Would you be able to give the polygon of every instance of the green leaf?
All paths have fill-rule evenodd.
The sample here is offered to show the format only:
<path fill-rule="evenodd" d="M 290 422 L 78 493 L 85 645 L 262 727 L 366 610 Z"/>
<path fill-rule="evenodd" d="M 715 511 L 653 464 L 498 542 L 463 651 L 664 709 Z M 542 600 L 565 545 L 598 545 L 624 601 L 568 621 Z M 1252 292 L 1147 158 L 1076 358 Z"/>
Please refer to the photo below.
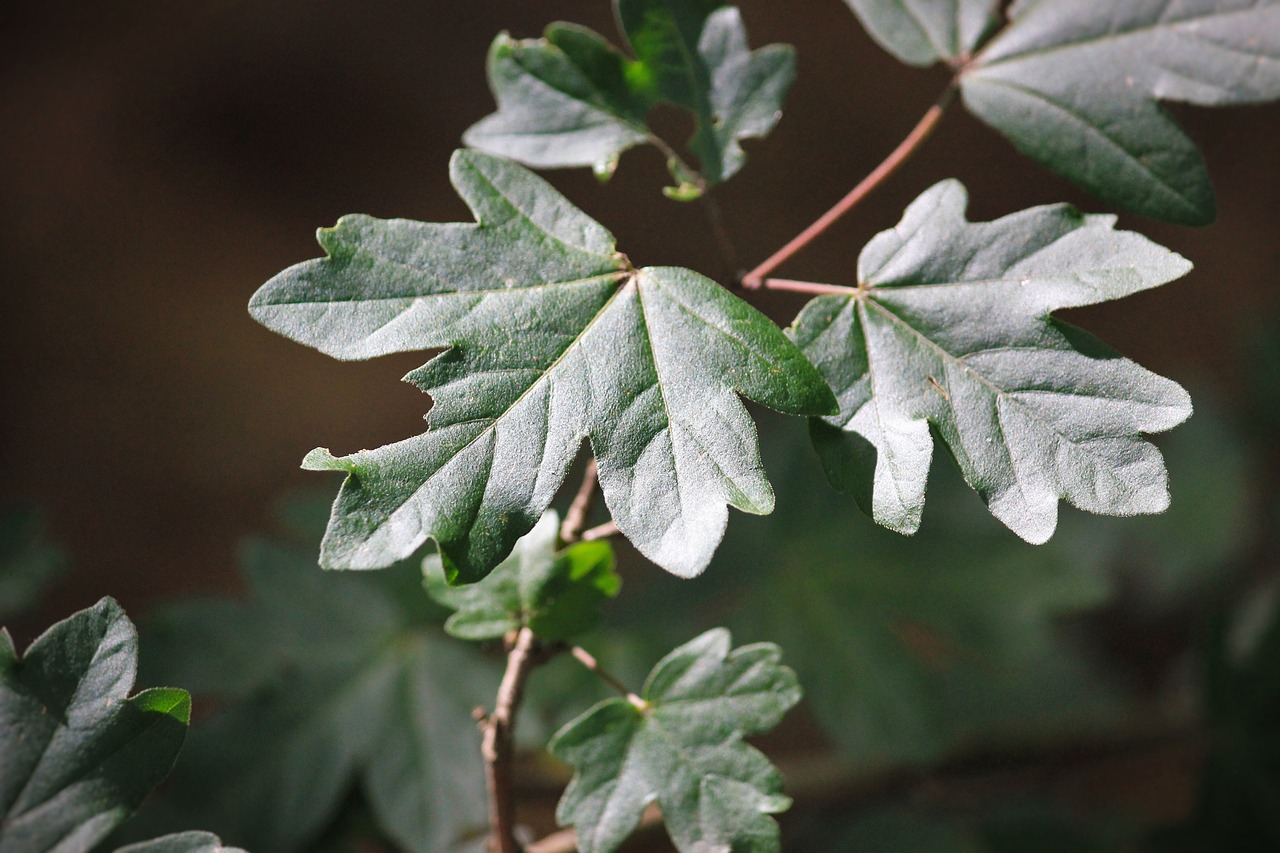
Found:
<path fill-rule="evenodd" d="M 1057 523 L 1059 498 L 1089 512 L 1118 515 L 1162 512 L 1169 504 L 1167 478 L 1160 452 L 1140 435 L 1170 429 L 1191 415 L 1190 399 L 1181 387 L 1115 354 L 1090 336 L 1049 316 L 1055 310 L 1099 303 L 1155 287 L 1189 271 L 1188 261 L 1132 232 L 1114 231 L 1114 217 L 1083 215 L 1066 205 L 1033 208 L 990 223 L 968 223 L 964 217 L 967 196 L 961 184 L 948 180 L 913 201 L 898 226 L 875 237 L 859 256 L 859 288 L 813 300 L 792 327 L 795 340 L 836 390 L 842 412 L 813 424 L 813 438 L 833 486 L 854 492 L 863 508 L 879 523 L 903 533 L 914 533 L 920 523 L 935 433 L 940 436 L 969 482 L 997 518 L 1029 543 L 1048 541 Z"/>
<path fill-rule="evenodd" d="M 128 697 L 135 679 L 138 644 L 135 628 L 115 601 L 106 597 L 97 604 L 52 626 L 33 642 L 20 659 L 8 631 L 0 630 L 0 803 L 0 853 L 55 851 L 62 853 L 88 851 L 137 808 L 149 792 L 169 773 L 186 736 L 191 701 L 185 690 L 153 689 Z"/>
<path fill-rule="evenodd" d="M 375 575 L 324 573 L 299 549 L 259 541 L 246 550 L 245 572 L 250 590 L 249 601 L 190 601 L 160 612 L 148 627 L 149 647 L 167 651 L 156 656 L 161 674 L 176 678 L 190 671 L 219 701 L 221 711 L 194 729 L 182 762 L 166 792 L 157 832 L 200 824 L 249 849 L 286 853 L 307 848 L 334 818 L 352 787 L 359 787 L 384 833 L 405 849 L 425 853 L 449 850 L 484 820 L 484 793 L 478 734 L 470 711 L 495 692 L 499 674 L 468 647 L 443 635 L 437 626 L 441 615 L 422 589 L 418 568 L 406 564 Z"/>
<path fill-rule="evenodd" d="M 959 62 L 972 53 L 999 22 L 998 3 L 991 0 L 859 0 L 845 0 L 872 37 L 885 49 L 905 63 L 918 66 L 928 66 L 940 61 Z"/>
<path fill-rule="evenodd" d="M 453 183 L 475 214 L 479 224 L 429 224 L 354 216 L 319 234 L 330 257 L 293 266 L 263 286 L 249 305 L 255 318 L 276 331 L 339 358 L 366 358 L 385 353 L 443 347 L 448 350 L 405 378 L 434 397 L 426 434 L 342 459 L 314 450 L 303 467 L 347 472 L 322 549 L 322 565 L 338 568 L 380 568 L 410 554 L 434 537 L 451 580 L 476 581 L 497 565 L 550 504 L 585 436 L 591 439 L 605 501 L 621 531 L 650 559 L 681 577 L 700 573 L 722 537 L 729 505 L 757 514 L 772 510 L 772 493 L 760 462 L 753 423 L 734 391 L 787 414 L 834 412 L 830 388 L 794 345 L 766 317 L 702 275 L 680 268 L 635 268 L 615 250 L 613 237 L 536 176 L 511 162 L 463 150 L 450 163 Z"/>
<path fill-rule="evenodd" d="M 591 166 L 599 176 L 611 175 L 622 152 L 636 145 L 658 141 L 645 121 L 649 111 L 663 101 L 691 112 L 696 126 L 689 146 L 701 164 L 701 179 L 711 186 L 731 177 L 745 162 L 740 140 L 766 137 L 776 124 L 796 67 L 792 48 L 776 44 L 751 52 L 739 11 L 714 0 L 616 0 L 618 19 L 636 58 L 628 57 L 590 29 L 562 23 L 550 25 L 540 40 L 515 40 L 504 34 L 497 36 L 489 52 L 488 73 L 498 110 L 469 129 L 463 137 L 467 145 L 538 167 Z M 673 197 L 684 199 L 700 195 L 700 187 L 680 176 L 678 162 L 672 164 L 672 173 L 681 189 Z"/>
<path fill-rule="evenodd" d="M 0 622 L 12 619 L 33 607 L 49 585 L 65 572 L 65 562 L 61 550 L 45 540 L 43 515 L 33 508 L 23 507 L 10 510 L 0 516 Z"/>
<path fill-rule="evenodd" d="M 1201 225 L 1212 222 L 1216 212 L 1211 186 L 1200 152 L 1156 102 L 1179 101 L 1206 107 L 1253 103 L 1280 98 L 1280 3 L 1275 0 L 1189 0 L 1175 4 L 1162 0 L 1145 0 L 1108 4 L 1105 9 L 1075 0 L 1020 0 L 1010 9 L 1011 23 L 987 45 L 959 79 L 966 108 L 1011 140 L 1022 152 L 1110 202 L 1130 211 L 1179 223 Z"/>
<path fill-rule="evenodd" d="M 765 756 L 743 741 L 744 737 L 771 729 L 801 697 L 794 672 L 779 663 L 781 651 L 772 644 L 749 645 L 731 651 L 731 637 L 725 629 L 713 629 L 670 653 L 654 667 L 644 688 L 640 706 L 622 698 L 602 702 L 557 733 L 549 748 L 577 771 L 558 808 L 557 820 L 577 828 L 577 844 L 582 853 L 606 853 L 616 849 L 636 828 L 647 805 L 657 802 L 671 837 L 680 851 L 740 851 L 750 853 L 779 850 L 778 827 L 769 815 L 785 810 L 791 802 L 782 793 L 782 777 Z"/>
<path fill-rule="evenodd" d="M 546 642 L 561 641 L 594 628 L 600 620 L 599 606 L 619 592 L 622 579 L 615 573 L 612 548 L 606 541 L 580 542 L 557 554 L 559 516 L 549 509 L 534 529 L 518 542 L 512 554 L 481 582 L 463 586 L 449 586 L 438 555 L 429 556 L 424 563 L 428 593 L 438 602 L 456 611 L 445 624 L 445 630 L 454 636 L 470 640 L 496 639 L 526 626 Z"/>
<path fill-rule="evenodd" d="M 239 848 L 224 846 L 219 838 L 211 833 L 196 831 L 188 831 L 125 846 L 117 849 L 114 853 L 246 853 Z"/>

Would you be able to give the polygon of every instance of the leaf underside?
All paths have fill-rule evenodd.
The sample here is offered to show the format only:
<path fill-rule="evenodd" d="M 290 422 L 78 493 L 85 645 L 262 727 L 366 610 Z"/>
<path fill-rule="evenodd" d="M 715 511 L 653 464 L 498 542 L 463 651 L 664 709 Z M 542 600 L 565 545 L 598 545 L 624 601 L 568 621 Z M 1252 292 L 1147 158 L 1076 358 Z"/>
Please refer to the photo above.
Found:
<path fill-rule="evenodd" d="M 875 41 L 901 61 L 916 66 L 928 66 L 941 61 L 957 61 L 970 54 L 998 23 L 997 4 L 989 0 L 845 0 Z"/>
<path fill-rule="evenodd" d="M 556 819 L 577 829 L 577 847 L 584 853 L 610 853 L 635 830 L 647 805 L 656 801 L 675 846 L 683 853 L 721 852 L 774 853 L 779 849 L 778 826 L 768 815 L 785 810 L 791 802 L 782 793 L 782 777 L 764 755 L 743 741 L 744 737 L 771 729 L 801 697 L 794 673 L 779 663 L 780 650 L 772 644 L 747 645 L 731 651 L 730 632 L 715 628 L 668 654 L 651 672 L 642 694 L 643 709 L 622 698 L 602 702 L 561 730 L 550 744 L 550 751 L 577 770 L 559 805 Z"/>
<path fill-rule="evenodd" d="M 723 534 L 728 504 L 751 513 L 769 513 L 774 499 L 760 462 L 753 422 L 735 393 L 787 414 L 820 414 L 835 410 L 829 387 L 789 340 L 767 318 L 707 278 L 679 268 L 634 268 L 615 250 L 613 236 L 525 168 L 490 155 L 460 150 L 451 161 L 451 178 L 479 224 L 429 224 L 352 215 L 319 236 L 330 257 L 293 266 L 263 286 L 249 305 L 252 315 L 270 328 L 338 358 L 366 358 L 397 351 L 449 348 L 405 379 L 434 397 L 426 434 L 342 459 L 314 450 L 303 467 L 347 472 L 323 545 L 322 564 L 337 568 L 375 568 L 392 564 L 434 537 L 451 581 L 476 581 L 499 563 L 541 516 L 565 478 L 584 437 L 591 440 L 604 499 L 620 529 L 648 558 L 677 575 L 694 576 L 704 568 Z"/>
<path fill-rule="evenodd" d="M 898 226 L 877 236 L 859 256 L 859 289 L 815 299 L 798 316 L 791 334 L 836 391 L 842 412 L 813 423 L 813 438 L 832 484 L 854 494 L 875 521 L 906 534 L 919 528 L 935 435 L 948 447 L 965 477 L 999 520 L 1028 542 L 1046 542 L 1056 526 L 1059 498 L 1090 512 L 1119 515 L 1160 512 L 1168 506 L 1167 478 L 1161 455 L 1140 434 L 1170 429 L 1191 415 L 1190 399 L 1181 387 L 1119 356 L 1088 335 L 1049 316 L 1053 311 L 1111 300 L 1160 285 L 1189 271 L 1188 261 L 1138 235 L 1114 230 L 1114 217 L 1083 215 L 1064 205 L 1035 208 L 989 223 L 969 223 L 963 218 L 967 197 L 959 182 L 946 181 L 927 191 L 909 207 Z"/>
<path fill-rule="evenodd" d="M 702 177 L 710 186 L 727 179 L 741 168 L 745 159 L 740 140 L 767 136 L 777 122 L 795 71 L 794 49 L 777 44 L 751 51 L 739 11 L 712 0 L 618 0 L 615 11 L 635 58 L 627 56 L 594 31 L 571 24 L 551 24 L 540 39 L 516 40 L 502 33 L 494 41 L 488 57 L 488 76 L 499 110 L 468 129 L 463 139 L 469 147 L 512 158 L 534 167 L 592 166 L 603 178 L 612 173 L 623 150 L 656 140 L 645 119 L 658 103 L 670 103 L 692 114 L 696 127 L 688 145 L 699 161 Z M 682 182 L 686 180 L 673 165 L 673 177 Z"/>
<path fill-rule="evenodd" d="M 185 691 L 158 687 L 129 697 L 136 676 L 137 631 L 116 602 L 108 597 L 46 630 L 19 659 L 7 630 L 0 633 L 0 852 L 27 853 L 34 851 L 87 852 L 138 807 L 145 796 L 168 774 L 183 743 L 190 715 L 190 698 Z"/>

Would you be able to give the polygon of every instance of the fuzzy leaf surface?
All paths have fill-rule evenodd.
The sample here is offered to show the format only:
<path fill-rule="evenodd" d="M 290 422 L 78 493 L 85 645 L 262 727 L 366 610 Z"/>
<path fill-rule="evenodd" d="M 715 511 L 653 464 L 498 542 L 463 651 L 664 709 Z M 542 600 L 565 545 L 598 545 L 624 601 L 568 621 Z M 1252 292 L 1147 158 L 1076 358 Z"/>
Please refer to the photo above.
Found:
<path fill-rule="evenodd" d="M 1254 103 L 1280 98 L 1280 0 L 1132 0 L 1098 5 L 1072 0 L 1020 0 L 1010 10 L 1010 24 L 990 42 L 959 79 L 966 108 L 1004 135 L 1025 154 L 1108 201 L 1133 212 L 1185 224 L 1208 224 L 1217 212 L 1202 154 L 1156 102 L 1172 100 L 1206 107 Z"/>
<path fill-rule="evenodd" d="M 776 124 L 795 73 L 794 49 L 776 44 L 751 51 L 739 11 L 714 0 L 616 0 L 616 13 L 635 58 L 628 56 L 592 30 L 563 22 L 550 25 L 541 39 L 515 40 L 503 33 L 495 39 L 489 53 L 487 74 L 499 109 L 469 129 L 463 137 L 467 145 L 538 167 L 592 166 L 600 176 L 610 176 L 624 150 L 656 139 L 646 122 L 649 111 L 662 101 L 689 111 L 696 125 L 689 146 L 700 162 L 701 176 L 710 186 L 730 178 L 746 160 L 739 141 L 767 136 Z M 688 181 L 672 163 L 673 176 L 682 185 Z"/>
<path fill-rule="evenodd" d="M 686 268 L 634 268 L 615 249 L 613 236 L 522 166 L 475 151 L 459 151 L 450 163 L 453 183 L 475 214 L 478 224 L 432 224 L 354 216 L 319 234 L 330 257 L 293 266 L 263 286 L 250 303 L 255 319 L 293 339 L 340 358 L 366 358 L 397 351 L 449 348 L 405 379 L 434 397 L 426 434 L 377 449 L 337 458 L 320 449 L 307 456 L 303 467 L 346 472 L 322 549 L 321 564 L 336 568 L 378 568 L 405 557 L 433 537 L 452 581 L 474 582 L 488 573 L 534 525 L 560 488 L 584 437 L 591 439 L 605 501 L 620 529 L 649 559 L 680 576 L 701 573 L 724 533 L 728 504 L 757 515 L 771 511 L 774 500 L 759 457 L 754 424 L 736 394 L 788 414 L 824 414 L 835 410 L 829 387 L 789 339 L 763 315 L 711 281 Z"/>
<path fill-rule="evenodd" d="M 114 599 L 106 598 L 47 629 L 19 659 L 8 631 L 0 629 L 0 807 L 0 852 L 25 853 L 37 850 L 76 853 L 89 850 L 123 821 L 170 771 L 187 733 L 191 699 L 185 691 L 165 688 L 147 690 L 130 697 L 136 674 L 138 643 L 135 628 Z"/>
<path fill-rule="evenodd" d="M 965 221 L 966 192 L 957 181 L 938 183 L 910 205 L 898 226 L 875 237 L 858 258 L 859 288 L 813 300 L 792 327 L 795 339 L 837 392 L 841 414 L 813 423 L 813 438 L 833 486 L 851 491 L 877 522 L 908 535 L 919 527 L 935 433 L 952 453 L 965 477 L 999 520 L 1030 543 L 1046 542 L 1056 528 L 1059 499 L 1096 514 L 1125 515 L 1162 512 L 1169 504 L 1166 472 L 1160 452 L 1140 435 L 1170 429 L 1191 415 L 1190 399 L 1181 387 L 1119 356 L 1088 335 L 1049 316 L 1053 311 L 1111 300 L 1163 284 L 1190 270 L 1188 261 L 1134 233 L 1114 230 L 1114 217 L 1083 215 L 1064 205 L 1033 208 L 986 224 Z"/>
<path fill-rule="evenodd" d="M 438 602 L 456 611 L 445 623 L 445 630 L 455 637 L 471 640 L 495 639 L 528 626 L 539 638 L 553 643 L 593 629 L 599 622 L 601 605 L 620 591 L 621 579 L 614 570 L 613 550 L 607 541 L 579 542 L 557 554 L 559 516 L 549 509 L 533 530 L 519 541 L 511 555 L 481 582 L 460 586 L 449 585 L 437 554 L 429 556 L 423 564 L 428 593 Z"/>
<path fill-rule="evenodd" d="M 380 830 L 406 850 L 425 853 L 451 851 L 484 821 L 484 793 L 479 736 L 470 712 L 495 692 L 499 674 L 468 647 L 444 635 L 437 626 L 443 615 L 424 594 L 418 568 L 405 564 L 377 574 L 337 574 L 320 571 L 310 555 L 312 546 L 259 541 L 247 547 L 243 565 L 250 599 L 192 599 L 164 608 L 147 627 L 148 648 L 157 649 L 152 672 L 174 679 L 191 673 L 196 690 L 217 697 L 221 711 L 194 728 L 182 761 L 158 805 L 152 832 L 172 831 L 190 825 L 206 826 L 246 849 L 286 853 L 306 849 L 334 819 L 352 789 L 358 787 Z"/>
<path fill-rule="evenodd" d="M 928 66 L 940 61 L 953 61 L 972 53 L 982 40 L 998 24 L 997 4 L 989 0 L 861 0 L 845 0 L 868 32 L 881 46 L 903 62 L 917 66 Z"/>
<path fill-rule="evenodd" d="M 117 849 L 114 853 L 245 853 L 243 849 L 225 846 L 218 837 L 210 833 L 198 831 L 187 831 L 125 846 Z"/>
<path fill-rule="evenodd" d="M 669 653 L 651 672 L 643 690 L 644 708 L 620 698 L 602 702 L 558 732 L 549 748 L 577 770 L 557 809 L 559 823 L 576 827 L 578 848 L 584 853 L 613 852 L 636 828 L 647 805 L 657 801 L 671 838 L 682 853 L 762 853 L 779 850 L 778 826 L 769 815 L 785 810 L 791 803 L 782 793 L 782 777 L 764 755 L 743 741 L 744 737 L 771 729 L 802 696 L 794 673 L 780 663 L 781 650 L 771 644 L 754 644 L 732 650 L 729 631 L 715 628 Z"/>

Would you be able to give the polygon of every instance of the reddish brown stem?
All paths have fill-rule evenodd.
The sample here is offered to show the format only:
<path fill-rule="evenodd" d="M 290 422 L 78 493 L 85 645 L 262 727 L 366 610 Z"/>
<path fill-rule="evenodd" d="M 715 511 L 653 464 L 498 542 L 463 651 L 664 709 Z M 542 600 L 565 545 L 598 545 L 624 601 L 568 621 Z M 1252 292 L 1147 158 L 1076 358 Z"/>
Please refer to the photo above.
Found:
<path fill-rule="evenodd" d="M 595 459 L 588 459 L 582 482 L 566 514 L 560 529 L 559 535 L 562 542 L 567 545 L 578 541 L 594 500 L 598 484 L 597 465 Z"/>
<path fill-rule="evenodd" d="M 581 534 L 582 541 L 591 541 L 608 538 L 621 532 L 617 525 L 613 520 L 606 522 L 585 531 Z"/>
<path fill-rule="evenodd" d="M 577 661 L 604 681 L 612 688 L 628 700 L 631 704 L 641 708 L 646 707 L 648 703 L 634 693 L 619 679 L 602 668 L 596 658 L 584 649 L 578 646 L 570 647 L 570 653 Z"/>
<path fill-rule="evenodd" d="M 858 292 L 857 288 L 838 285 L 774 278 L 766 278 L 761 281 L 758 287 L 763 289 L 793 292 L 816 295 L 834 294 L 839 295 L 850 295 Z"/>
<path fill-rule="evenodd" d="M 906 161 L 934 131 L 954 96 L 955 86 L 954 81 L 889 156 L 833 207 L 788 243 L 743 277 L 742 286 L 749 289 L 760 289 L 771 272 L 806 246 L 863 200 Z"/>
<path fill-rule="evenodd" d="M 523 853 L 514 835 L 515 809 L 513 790 L 514 723 L 528 675 L 536 662 L 534 655 L 536 637 L 528 627 L 520 629 L 508 654 L 506 669 L 498 691 L 495 709 L 485 722 L 482 749 L 485 766 L 490 815 L 490 833 L 489 848 L 492 853 Z"/>

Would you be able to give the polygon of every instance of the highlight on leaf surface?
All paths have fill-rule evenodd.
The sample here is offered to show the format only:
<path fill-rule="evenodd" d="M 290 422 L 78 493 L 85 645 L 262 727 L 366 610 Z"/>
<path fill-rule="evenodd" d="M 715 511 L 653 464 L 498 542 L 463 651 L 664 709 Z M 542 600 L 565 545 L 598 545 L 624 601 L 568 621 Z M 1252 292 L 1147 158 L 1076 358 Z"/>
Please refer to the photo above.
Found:
<path fill-rule="evenodd" d="M 742 738 L 772 729 L 802 696 L 794 672 L 780 663 L 780 648 L 763 642 L 732 649 L 729 631 L 715 628 L 671 652 L 653 668 L 642 692 L 642 708 L 621 697 L 602 702 L 557 732 L 549 749 L 577 770 L 559 805 L 556 819 L 576 828 L 578 849 L 584 853 L 610 853 L 635 830 L 647 805 L 657 802 L 672 840 L 682 853 L 731 850 L 746 853 L 773 853 L 780 849 L 778 826 L 770 815 L 786 810 L 791 802 L 782 792 L 782 776 L 769 760 Z"/>
<path fill-rule="evenodd" d="M 148 841 L 133 844 L 117 849 L 115 853 L 247 853 L 239 848 L 224 846 L 217 836 L 206 832 L 191 831 L 168 835 Z"/>
<path fill-rule="evenodd" d="M 655 136 L 646 121 L 650 111 L 660 103 L 670 103 L 692 114 L 696 127 L 688 146 L 699 161 L 700 181 L 712 186 L 731 177 L 745 162 L 740 140 L 767 136 L 777 122 L 796 69 L 793 48 L 776 44 L 751 51 L 739 11 L 716 0 L 615 0 L 616 15 L 634 58 L 611 45 L 604 37 L 587 28 L 565 23 L 551 24 L 540 39 L 516 40 L 503 33 L 494 40 L 488 59 L 488 76 L 499 110 L 468 129 L 463 140 L 470 147 L 512 158 L 534 167 L 591 166 L 604 179 L 612 174 L 623 151 L 639 144 L 654 143 L 667 152 L 670 148 Z M 669 163 L 678 190 L 671 196 L 685 201 L 702 193 L 699 181 L 690 181 L 678 159 Z"/>
<path fill-rule="evenodd" d="M 878 41 L 904 61 L 923 66 L 942 59 L 962 67 L 957 79 L 966 109 L 1005 136 L 1026 155 L 1113 204 L 1133 212 L 1183 224 L 1204 225 L 1215 219 L 1216 207 L 1206 167 L 1197 147 L 1159 106 L 1159 101 L 1176 101 L 1205 107 L 1256 103 L 1280 98 L 1280 0 L 1132 0 L 1103 4 L 1066 0 L 1019 0 L 1010 7 L 1008 23 L 969 59 L 989 31 L 994 5 L 986 0 L 923 2 L 919 0 L 846 0 Z"/>
<path fill-rule="evenodd" d="M 1124 359 L 1087 334 L 1050 316 L 1056 310 L 1107 301 L 1161 285 L 1188 272 L 1190 262 L 1137 234 L 1115 230 L 1113 216 L 1084 215 L 1065 205 L 1037 207 L 986 224 L 965 221 L 966 192 L 958 182 L 945 180 L 911 203 L 898 227 L 875 236 L 858 259 L 858 288 L 812 300 L 795 320 L 791 335 L 836 390 L 842 412 L 813 423 L 812 436 L 832 485 L 852 492 L 877 522 L 906 534 L 919 528 L 935 435 L 949 448 L 965 478 L 999 520 L 1028 542 L 1044 542 L 1054 533 L 1059 498 L 1090 512 L 1120 516 L 1164 511 L 1170 501 L 1161 453 L 1140 435 L 1170 429 L 1191 415 L 1191 400 L 1180 386 Z"/>
<path fill-rule="evenodd" d="M 604 499 L 621 532 L 649 559 L 680 577 L 701 573 L 723 535 L 729 505 L 757 514 L 771 512 L 774 499 L 759 457 L 755 427 L 737 394 L 789 415 L 834 413 L 836 404 L 823 377 L 768 318 L 707 278 L 684 268 L 635 267 L 615 249 L 613 236 L 534 174 L 512 162 L 475 151 L 458 151 L 450 162 L 453 183 L 476 216 L 477 224 L 432 224 L 349 215 L 318 238 L 330 256 L 293 266 L 264 285 L 249 303 L 252 316 L 277 332 L 339 358 L 367 358 L 391 352 L 448 348 L 405 379 L 433 396 L 427 432 L 415 438 L 337 459 L 323 449 L 311 452 L 303 467 L 347 473 L 320 554 L 322 565 L 334 568 L 379 568 L 406 557 L 433 537 L 451 581 L 472 582 L 489 573 L 543 514 L 566 476 L 584 437 L 591 440 Z"/>
<path fill-rule="evenodd" d="M 525 626 L 546 642 L 563 641 L 594 628 L 600 620 L 600 606 L 619 592 L 622 579 L 615 573 L 612 546 L 605 540 L 576 543 L 556 554 L 560 521 L 556 512 L 548 510 L 533 530 L 518 542 L 511 555 L 485 578 L 474 584 L 455 586 L 448 584 L 438 555 L 427 556 L 423 566 L 427 591 L 436 601 L 456 611 L 445 623 L 445 630 L 453 636 L 470 640 L 498 639 Z"/>
<path fill-rule="evenodd" d="M 9 853 L 56 850 L 76 853 L 90 850 L 131 814 L 170 771 L 185 739 L 190 716 L 190 696 L 183 690 L 156 688 L 129 696 L 135 680 L 138 646 L 136 629 L 113 599 L 106 598 L 47 629 L 19 658 L 8 631 L 0 629 L 0 852 Z"/>

